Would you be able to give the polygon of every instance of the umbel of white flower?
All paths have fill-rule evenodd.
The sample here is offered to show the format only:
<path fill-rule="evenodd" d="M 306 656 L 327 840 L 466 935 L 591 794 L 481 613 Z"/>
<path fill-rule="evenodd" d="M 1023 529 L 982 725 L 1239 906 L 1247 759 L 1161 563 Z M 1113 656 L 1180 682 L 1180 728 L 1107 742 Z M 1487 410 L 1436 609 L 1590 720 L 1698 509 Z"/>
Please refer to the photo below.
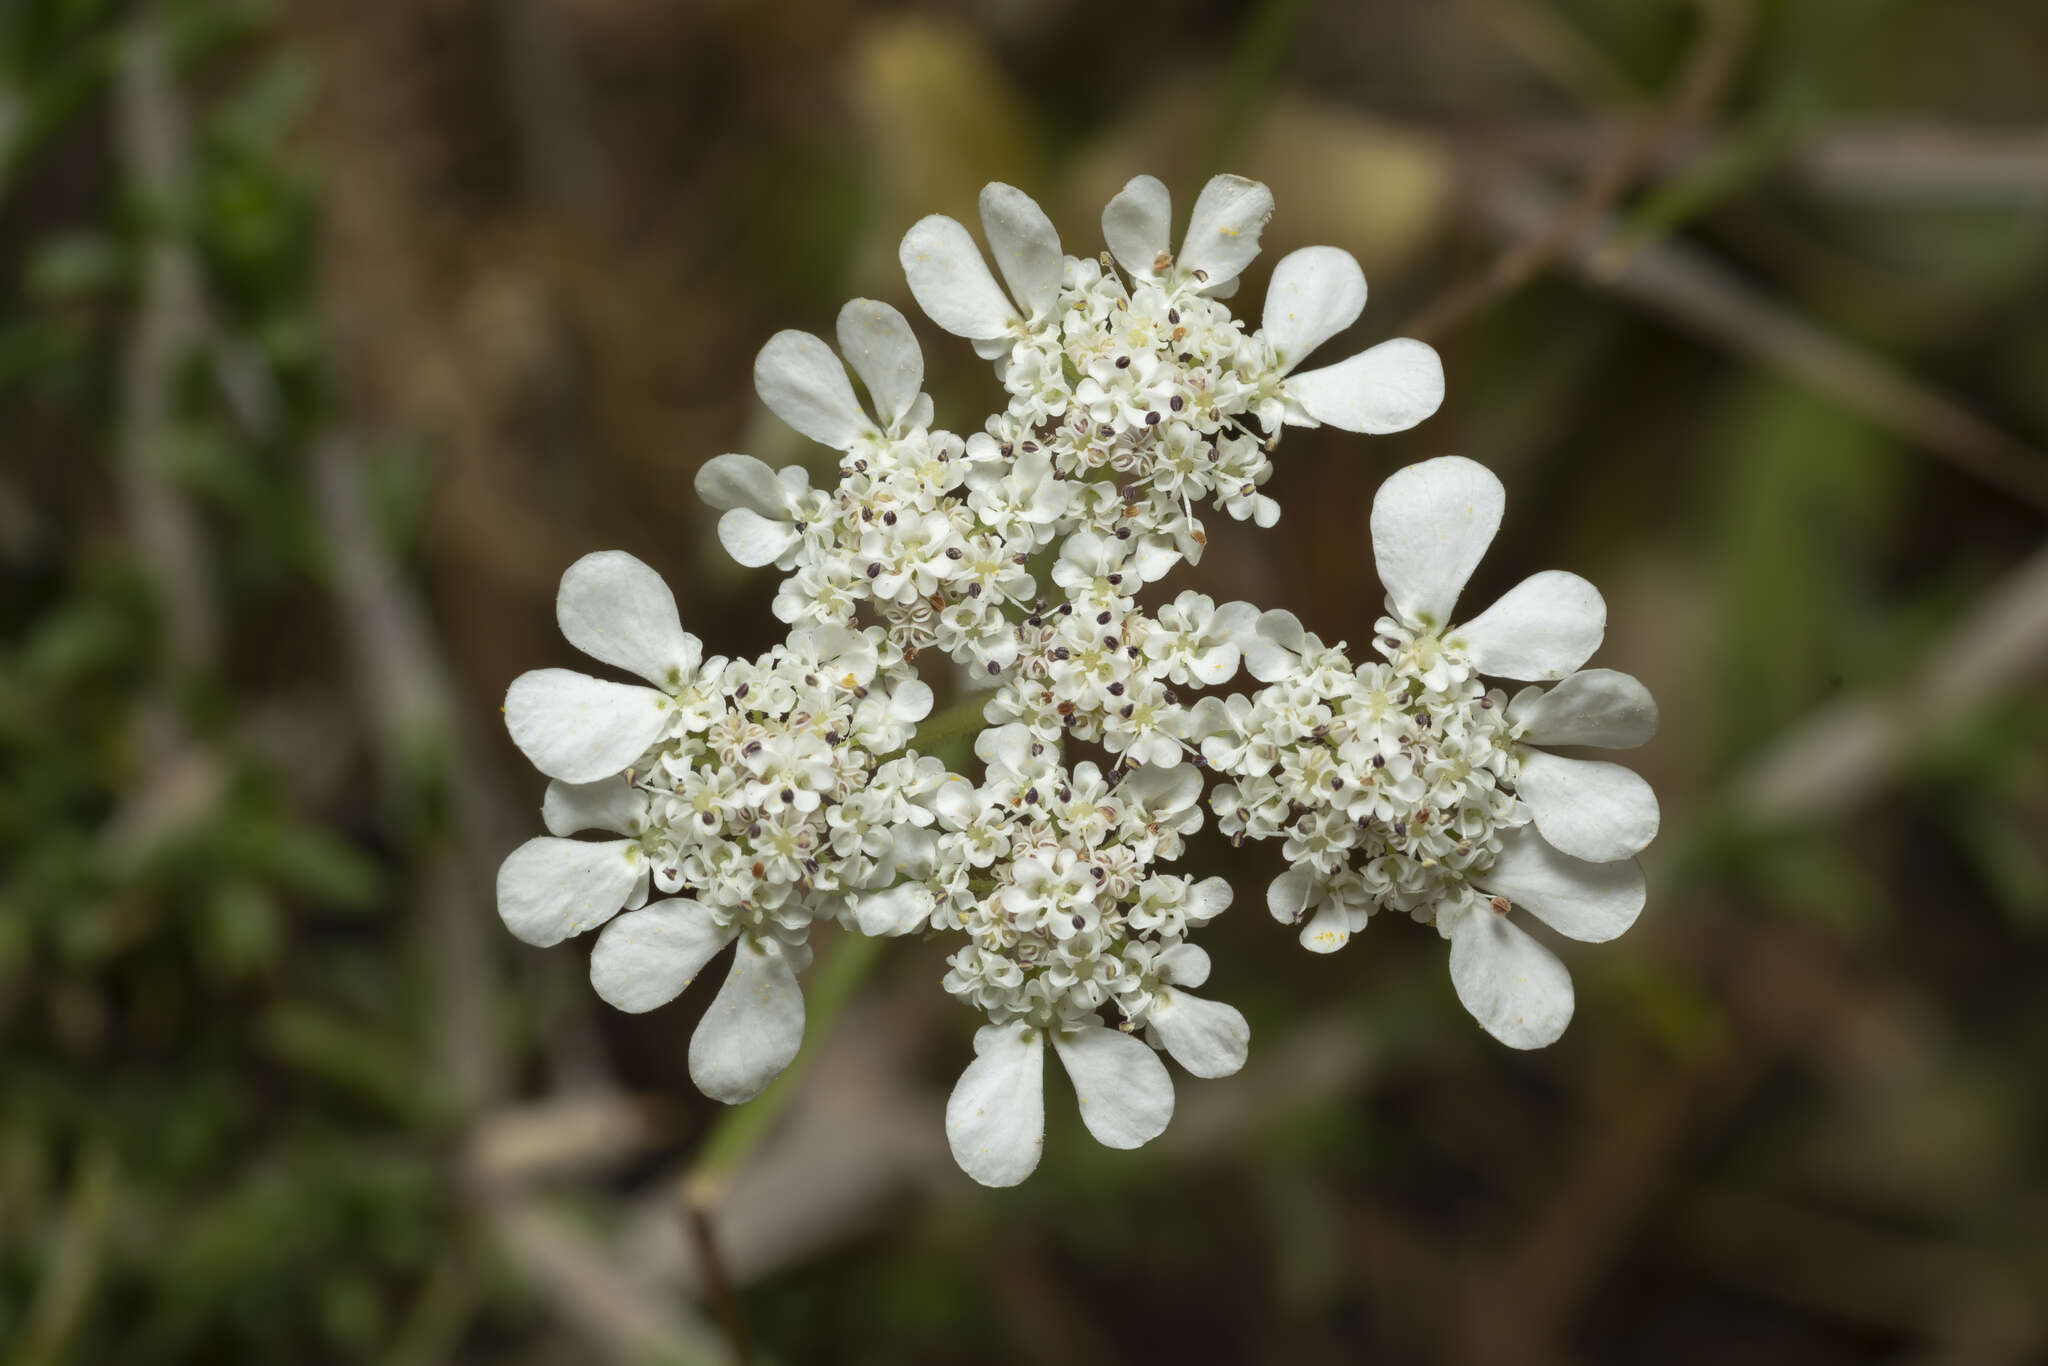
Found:
<path fill-rule="evenodd" d="M 1399 338 L 1310 369 L 1303 362 L 1363 313 L 1366 281 L 1348 253 L 1310 246 L 1279 261 L 1254 331 L 1226 309 L 1274 206 L 1264 185 L 1221 175 L 1204 187 L 1176 255 L 1166 188 L 1137 177 L 1103 211 L 1104 255 L 1070 256 L 1040 207 L 1014 187 L 989 185 L 979 207 L 993 272 L 966 226 L 939 216 L 915 224 L 899 252 L 911 294 L 931 319 L 993 361 L 1005 404 L 968 436 L 938 429 L 913 328 L 889 303 L 855 299 L 838 314 L 832 344 L 802 331 L 777 333 L 756 358 L 756 392 L 789 427 L 839 454 L 831 485 L 733 453 L 706 461 L 696 482 L 735 561 L 781 574 L 773 609 L 789 636 L 758 660 L 705 659 L 658 575 L 622 551 L 588 555 L 564 574 L 557 614 L 571 644 L 643 685 L 543 669 L 514 681 L 504 708 L 513 739 L 548 778 L 543 836 L 514 850 L 499 873 L 499 910 L 516 936 L 542 946 L 597 928 L 590 975 L 601 997 L 630 1012 L 663 1006 L 729 945 L 732 965 L 688 1048 L 692 1079 L 728 1103 L 753 1097 L 796 1056 L 804 1030 L 800 974 L 819 919 L 865 935 L 939 935 L 952 946 L 942 987 L 985 1019 L 947 1109 L 947 1137 L 963 1170 L 991 1186 L 1023 1181 L 1041 1157 L 1047 1048 L 1070 1076 L 1087 1130 L 1110 1147 L 1142 1146 L 1170 1122 L 1175 1087 L 1162 1055 L 1198 1078 L 1230 1076 L 1248 1056 L 1245 1017 L 1205 993 L 1212 961 L 1190 937 L 1231 904 L 1229 883 L 1175 871 L 1207 803 L 1225 836 L 1277 840 L 1290 867 L 1268 888 L 1268 907 L 1319 953 L 1341 947 L 1380 908 L 1400 909 L 1447 937 L 1457 996 L 1493 1036 L 1520 1048 L 1554 1041 L 1573 1008 L 1566 969 L 1512 918 L 1518 907 L 1570 938 L 1613 938 L 1644 904 L 1635 855 L 1657 828 L 1656 800 L 1626 768 L 1549 754 L 1538 745 L 1636 745 L 1654 729 L 1655 707 L 1633 678 L 1583 666 L 1605 629 L 1600 595 L 1573 574 L 1541 573 L 1455 627 L 1456 597 L 1498 527 L 1505 495 L 1483 467 L 1452 457 L 1401 470 L 1379 491 L 1369 525 L 1390 614 L 1373 627 L 1378 660 L 1357 664 L 1285 613 L 1153 587 L 1206 547 L 1202 508 L 1269 528 L 1281 510 L 1263 490 L 1287 425 L 1383 433 L 1414 427 L 1441 403 L 1443 371 L 1429 346 Z M 937 655 L 985 720 L 970 778 L 914 748 L 934 697 L 913 663 Z M 1257 691 L 1205 697 L 1246 669 Z M 1536 683 L 1509 699 L 1481 676 Z"/>

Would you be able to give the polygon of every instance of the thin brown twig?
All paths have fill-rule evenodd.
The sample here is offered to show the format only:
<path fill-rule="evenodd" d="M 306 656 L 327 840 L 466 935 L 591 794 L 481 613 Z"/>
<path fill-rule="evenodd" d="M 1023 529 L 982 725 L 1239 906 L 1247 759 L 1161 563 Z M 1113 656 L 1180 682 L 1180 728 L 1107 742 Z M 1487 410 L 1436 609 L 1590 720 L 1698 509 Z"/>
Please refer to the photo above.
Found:
<path fill-rule="evenodd" d="M 698 1256 L 706 1299 L 711 1304 L 729 1344 L 736 1366 L 747 1366 L 753 1359 L 751 1340 L 743 1304 L 726 1261 L 714 1221 L 719 1191 L 699 1185 L 694 1179 L 685 1178 L 681 1199 L 687 1231 Z"/>
<path fill-rule="evenodd" d="M 1885 359 L 1846 342 L 1735 278 L 1696 248 L 1671 240 L 1647 244 L 1611 279 L 1597 271 L 1601 248 L 1613 231 L 1610 220 L 1591 224 L 1572 246 L 1571 256 L 1583 279 L 1655 311 L 1682 328 L 1712 340 L 1814 389 L 1907 441 L 2027 503 L 2048 510 L 2048 455 L 2013 437 Z M 1517 238 L 1540 230 L 1556 216 L 1556 195 L 1533 176 L 1500 171 L 1482 179 L 1476 198 L 1478 210 L 1504 234 Z"/>
<path fill-rule="evenodd" d="M 1683 139 L 1704 118 L 1728 83 L 1750 28 L 1748 0 L 1703 0 L 1703 30 L 1665 101 L 1635 118 L 1586 173 L 1577 195 L 1540 228 L 1521 237 L 1501 252 L 1482 273 L 1451 287 L 1422 309 L 1405 330 L 1409 336 L 1426 341 L 1438 339 L 1493 301 L 1517 289 L 1565 256 L 1591 225 L 1603 219 L 1657 161 L 1666 148 Z"/>

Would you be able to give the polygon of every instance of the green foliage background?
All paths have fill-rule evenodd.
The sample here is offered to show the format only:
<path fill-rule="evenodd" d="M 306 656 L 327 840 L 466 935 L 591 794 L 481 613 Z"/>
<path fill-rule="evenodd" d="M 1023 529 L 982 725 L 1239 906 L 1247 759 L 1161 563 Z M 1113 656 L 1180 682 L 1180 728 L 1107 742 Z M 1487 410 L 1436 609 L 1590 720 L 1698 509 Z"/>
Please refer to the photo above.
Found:
<path fill-rule="evenodd" d="M 2048 460 L 2048 12 L 2022 0 L 1492 0 L 1162 5 L 637 4 L 634 0 L 8 0 L 0 16 L 0 1344 L 19 1363 L 726 1361 L 734 1307 L 763 1359 L 786 1361 L 2038 1361 L 2048 1350 L 2048 697 L 2048 562 L 2042 559 Z M 1325 638 L 1363 640 L 1379 603 L 1362 532 L 1372 487 L 1400 463 L 1457 450 L 1500 470 L 1510 513 L 1473 600 L 1557 564 L 1608 590 L 1608 663 L 1652 684 L 1666 728 L 1640 761 L 1667 803 L 1644 923 L 1616 946 L 1570 953 L 1580 1012 L 1563 1044 L 1529 1058 L 1496 1049 L 1457 1010 L 1433 935 L 1380 923 L 1333 960 L 1306 957 L 1260 913 L 1270 856 L 1203 844 L 1196 866 L 1232 876 L 1240 901 L 1210 935 L 1218 990 L 1253 1020 L 1253 1064 L 1232 1082 L 1187 1082 L 1168 1137 L 1135 1155 L 1089 1144 L 1056 1090 L 1045 1166 L 1019 1191 L 980 1191 L 947 1162 L 936 1113 L 974 1024 L 938 991 L 939 946 L 897 945 L 858 986 L 786 1111 L 714 1149 L 735 1303 L 707 1293 L 677 1191 L 720 1119 L 687 1085 L 682 1051 L 702 1000 L 628 1020 L 589 994 L 578 950 L 527 951 L 495 924 L 492 869 L 536 824 L 541 783 L 503 739 L 493 708 L 520 669 L 574 661 L 551 627 L 554 579 L 584 550 L 620 545 L 668 574 L 692 629 L 727 654 L 768 644 L 770 583 L 724 564 L 689 487 L 697 463 L 726 449 L 821 463 L 752 401 L 751 354 L 778 327 L 818 328 L 853 293 L 906 302 L 893 243 L 924 212 L 965 215 L 986 178 L 1024 185 L 1085 252 L 1101 202 L 1132 173 L 1161 174 L 1182 202 L 1218 167 L 1266 178 L 1280 201 L 1264 260 L 1321 240 L 1357 253 L 1374 284 L 1360 339 L 1391 336 L 1529 232 L 1503 204 L 1567 204 L 1625 127 L 1667 109 L 1707 42 L 1726 41 L 1727 78 L 1603 209 L 1629 258 L 1558 259 L 1440 336 L 1451 397 L 1418 431 L 1381 441 L 1297 432 L 1282 447 L 1279 533 L 1223 525 L 1191 585 L 1298 611 Z M 971 430 L 996 390 L 967 349 L 923 327 L 941 424 Z"/>

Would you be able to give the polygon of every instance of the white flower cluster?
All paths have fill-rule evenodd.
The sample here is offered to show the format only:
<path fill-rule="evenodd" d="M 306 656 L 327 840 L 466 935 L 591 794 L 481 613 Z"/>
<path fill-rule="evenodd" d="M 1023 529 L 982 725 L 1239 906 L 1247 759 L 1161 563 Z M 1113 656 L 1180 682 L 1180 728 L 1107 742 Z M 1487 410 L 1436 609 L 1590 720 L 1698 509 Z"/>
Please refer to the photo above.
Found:
<path fill-rule="evenodd" d="M 1534 574 L 1469 623 L 1448 625 L 1456 599 L 1499 527 L 1505 491 L 1489 470 L 1469 460 L 1449 456 L 1398 471 L 1375 496 L 1370 529 L 1390 614 L 1376 622 L 1374 647 L 1387 661 L 1353 665 L 1340 646 L 1326 646 L 1286 612 L 1262 613 L 1245 645 L 1247 671 L 1266 686 L 1253 695 L 1201 699 L 1190 724 L 1208 766 L 1229 778 L 1211 793 L 1220 828 L 1235 838 L 1278 839 L 1291 866 L 1268 888 L 1269 909 L 1314 952 L 1334 952 L 1383 907 L 1407 913 L 1452 940 L 1451 971 L 1460 1000 L 1492 1035 L 1515 1047 L 1545 1046 L 1561 1035 L 1575 1004 L 1569 976 L 1555 956 L 1507 919 L 1519 904 L 1561 934 L 1590 943 L 1611 939 L 1630 927 L 1645 901 L 1645 882 L 1633 858 L 1656 833 L 1660 810 L 1647 782 L 1619 765 L 1548 754 L 1535 744 L 1631 747 L 1651 738 L 1658 714 L 1646 689 L 1628 674 L 1580 668 L 1604 638 L 1606 605 L 1591 583 L 1561 570 Z M 1479 675 L 1561 682 L 1508 696 L 1479 682 Z"/>
<path fill-rule="evenodd" d="M 1430 347 L 1397 339 L 1312 371 L 1299 363 L 1361 315 L 1367 288 L 1355 260 L 1335 247 L 1307 247 L 1279 261 L 1255 331 L 1225 308 L 1273 210 L 1264 185 L 1220 175 L 1203 189 L 1176 257 L 1165 187 L 1134 178 L 1103 212 L 1104 256 L 1070 257 L 1039 205 L 1008 185 L 986 187 L 980 213 L 996 272 L 961 223 L 933 216 L 912 227 L 899 252 L 911 292 L 929 318 L 995 363 L 1008 403 L 967 438 L 934 427 L 919 343 L 897 309 L 855 299 L 837 317 L 837 350 L 807 332 L 780 332 L 756 358 L 756 392 L 793 429 L 840 453 L 832 488 L 739 454 L 707 461 L 696 483 L 734 560 L 782 572 L 774 609 L 790 636 L 757 662 L 705 661 L 658 576 L 620 551 L 588 556 L 565 575 L 558 610 L 568 640 L 651 688 L 544 669 L 515 681 L 505 707 L 513 738 L 553 783 L 543 811 L 551 835 L 515 850 L 499 876 L 500 913 L 519 937 L 543 945 L 604 923 L 590 966 L 598 993 L 627 1011 L 667 1003 L 728 943 L 736 961 L 689 1048 L 692 1078 L 728 1102 L 758 1093 L 800 1046 L 809 927 L 826 916 L 862 933 L 957 936 L 943 986 L 988 1019 L 946 1112 L 953 1155 L 978 1181 L 1012 1185 L 1035 1169 L 1044 1137 L 1043 1054 L 1048 1041 L 1073 1080 L 1087 1128 L 1106 1145 L 1135 1148 L 1161 1132 L 1174 1108 L 1162 1051 L 1196 1077 L 1225 1077 L 1244 1064 L 1250 1031 L 1238 1010 L 1197 996 L 1211 961 L 1187 936 L 1230 905 L 1229 884 L 1172 870 L 1200 822 L 1204 768 L 1222 775 L 1209 800 L 1225 835 L 1278 840 L 1291 868 L 1272 884 L 1268 904 L 1316 950 L 1337 948 L 1381 906 L 1436 924 L 1449 939 L 1458 995 L 1495 1036 L 1522 1047 L 1554 1039 L 1571 1011 L 1569 977 L 1504 915 L 1518 903 L 1569 936 L 1611 938 L 1643 903 L 1632 855 L 1655 832 L 1655 799 L 1626 769 L 1547 755 L 1530 744 L 1637 743 L 1655 722 L 1639 683 L 1582 665 L 1605 627 L 1599 595 L 1574 575 L 1538 575 L 1463 628 L 1443 625 L 1502 512 L 1500 484 L 1468 460 L 1434 460 L 1394 475 L 1375 502 L 1371 531 L 1392 614 L 1374 628 L 1383 662 L 1355 664 L 1284 612 L 1146 590 L 1207 545 L 1201 507 L 1269 528 L 1280 510 L 1263 490 L 1285 425 L 1399 432 L 1435 412 L 1444 379 Z M 951 659 L 984 721 L 975 782 L 912 748 L 933 698 L 912 664 L 926 650 Z M 1245 697 L 1183 697 L 1228 682 L 1244 666 L 1263 688 Z M 1562 682 L 1508 699 L 1475 675 Z"/>
<path fill-rule="evenodd" d="M 704 1093 L 729 1102 L 751 1098 L 795 1056 L 803 1034 L 803 1005 L 794 975 L 808 964 L 810 927 L 818 918 L 838 918 L 871 933 L 900 933 L 928 917 L 933 900 L 919 881 L 931 867 L 931 796 L 947 775 L 937 761 L 900 752 L 931 707 L 932 695 L 878 630 L 802 629 L 757 661 L 704 660 L 699 641 L 682 630 L 673 597 L 654 570 L 614 550 L 585 556 L 564 575 L 556 607 L 564 635 L 589 656 L 645 678 L 652 687 L 612 683 L 560 668 L 522 674 L 508 692 L 504 713 L 513 738 L 551 782 L 542 811 L 550 836 L 530 840 L 507 859 L 498 877 L 500 914 L 516 936 L 543 947 L 603 923 L 592 959 L 592 980 L 600 995 L 620 1009 L 642 1012 L 672 1000 L 726 944 L 740 944 L 725 985 L 691 1042 L 690 1073 Z M 601 843 L 570 838 L 592 830 L 618 837 Z"/>

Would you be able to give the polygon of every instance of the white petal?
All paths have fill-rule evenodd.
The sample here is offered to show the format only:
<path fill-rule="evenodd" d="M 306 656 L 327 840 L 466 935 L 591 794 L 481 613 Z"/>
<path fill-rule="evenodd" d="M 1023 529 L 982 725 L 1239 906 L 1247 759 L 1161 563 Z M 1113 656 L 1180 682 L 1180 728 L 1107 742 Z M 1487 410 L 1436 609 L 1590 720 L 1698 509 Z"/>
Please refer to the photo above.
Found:
<path fill-rule="evenodd" d="M 1297 413 L 1350 432 L 1380 435 L 1408 430 L 1434 414 L 1441 405 L 1445 389 L 1441 360 L 1433 348 L 1417 340 L 1398 338 L 1381 343 L 1334 365 L 1295 374 L 1282 383 L 1281 392 L 1289 401 L 1288 421 L 1300 422 Z"/>
<path fill-rule="evenodd" d="M 1204 276 L 1200 286 L 1206 290 L 1232 281 L 1258 253 L 1260 233 L 1275 209 L 1272 194 L 1264 184 L 1228 174 L 1215 176 L 1205 186 L 1195 204 L 1178 265 L 1182 273 L 1189 276 L 1200 270 Z"/>
<path fill-rule="evenodd" d="M 845 304 L 837 318 L 837 336 L 840 352 L 867 388 L 884 426 L 894 428 L 917 401 L 924 374 L 921 351 L 905 316 L 887 303 L 857 298 Z"/>
<path fill-rule="evenodd" d="M 1133 277 L 1142 281 L 1152 278 L 1159 257 L 1170 252 L 1170 195 L 1163 183 L 1148 174 L 1132 178 L 1104 209 L 1101 224 L 1104 238 L 1115 260 Z"/>
<path fill-rule="evenodd" d="M 860 437 L 875 433 L 874 425 L 860 407 L 842 361 L 821 338 L 801 331 L 787 330 L 775 334 L 757 355 L 754 370 L 755 387 L 763 402 L 791 428 L 829 447 L 843 451 L 851 448 Z"/>
<path fill-rule="evenodd" d="M 1198 798 L 1202 785 L 1202 775 L 1191 766 L 1182 764 L 1171 768 L 1148 765 L 1142 766 L 1128 776 L 1119 787 L 1119 794 L 1142 811 L 1154 816 L 1185 811 Z"/>
<path fill-rule="evenodd" d="M 1196 883 L 1190 890 L 1190 899 L 1184 913 L 1191 922 L 1202 923 L 1227 910 L 1232 903 L 1234 892 L 1228 880 L 1219 876 L 1213 876 Z"/>
<path fill-rule="evenodd" d="M 682 629 L 674 596 L 659 574 L 635 557 L 622 551 L 603 551 L 583 556 L 564 573 L 557 597 L 557 619 L 566 640 L 591 657 L 640 676 L 661 687 L 674 687 L 702 661 L 702 643 Z"/>
<path fill-rule="evenodd" d="M 1054 1047 L 1073 1082 L 1085 1126 L 1098 1141 L 1111 1148 L 1132 1149 L 1143 1145 L 1165 1129 L 1174 1109 L 1172 1080 L 1155 1052 L 1140 1039 L 1103 1026 L 1095 1025 L 1053 1033 Z"/>
<path fill-rule="evenodd" d="M 509 688 L 503 710 L 512 740 L 540 771 L 551 777 L 574 783 L 592 782 L 621 772 L 638 759 L 664 732 L 669 719 L 670 699 L 653 689 L 595 679 L 568 669 L 543 669 L 522 674 Z"/>
<path fill-rule="evenodd" d="M 1302 928 L 1298 937 L 1302 947 L 1316 953 L 1334 953 L 1347 945 L 1351 934 L 1350 914 L 1340 900 L 1332 899 L 1325 902 Z"/>
<path fill-rule="evenodd" d="M 1505 489 L 1491 471 L 1471 460 L 1456 456 L 1436 458 L 1399 470 L 1385 481 L 1375 495 L 1370 521 L 1374 555 L 1381 580 L 1401 616 L 1440 629 L 1448 625 L 1456 600 L 1497 531 L 1504 508 Z"/>
<path fill-rule="evenodd" d="M 498 912 L 509 930 L 523 942 L 545 947 L 603 923 L 616 914 L 634 888 L 642 867 L 636 840 L 593 842 L 539 836 L 517 847 L 501 865 L 497 879 Z"/>
<path fill-rule="evenodd" d="M 974 746 L 975 755 L 994 771 L 1027 772 L 1043 766 L 1034 760 L 1030 752 L 1035 743 L 1028 726 L 1017 721 L 1002 726 L 983 729 L 977 735 Z"/>
<path fill-rule="evenodd" d="M 1503 916 L 1481 907 L 1462 911 L 1451 935 L 1450 969 L 1459 1000 L 1488 1033 L 1510 1047 L 1525 1049 L 1547 1046 L 1561 1036 L 1573 1013 L 1574 995 L 1568 971 L 1554 955 Z"/>
<path fill-rule="evenodd" d="M 1037 203 L 1017 188 L 997 182 L 986 185 L 979 198 L 981 221 L 993 255 L 1012 296 L 1036 319 L 1044 317 L 1056 305 L 1065 269 L 1057 230 Z"/>
<path fill-rule="evenodd" d="M 1275 266 L 1265 301 L 1263 328 L 1277 355 L 1281 375 L 1291 371 L 1312 351 L 1356 321 L 1367 301 L 1367 285 L 1361 268 L 1349 253 L 1330 246 L 1314 246 L 1292 252 Z"/>
<path fill-rule="evenodd" d="M 736 507 L 722 514 L 718 526 L 720 543 L 735 562 L 748 568 L 759 568 L 776 562 L 801 539 L 792 522 L 767 518 L 746 507 Z"/>
<path fill-rule="evenodd" d="M 1269 885 L 1267 895 L 1269 913 L 1282 924 L 1299 924 L 1319 889 L 1318 881 L 1308 868 L 1295 867 L 1275 877 Z"/>
<path fill-rule="evenodd" d="M 1481 673 L 1518 680 L 1559 679 L 1574 671 L 1597 650 L 1603 638 L 1606 619 L 1605 599 L 1589 581 L 1565 571 L 1550 570 L 1531 575 L 1470 621 L 1448 634 L 1452 643 L 1463 646 Z"/>
<path fill-rule="evenodd" d="M 1274 609 L 1261 614 L 1251 635 L 1241 641 L 1247 671 L 1260 682 L 1273 682 L 1288 676 L 1305 644 L 1306 632 L 1298 618 L 1283 609 Z"/>
<path fill-rule="evenodd" d="M 733 939 L 735 931 L 719 928 L 708 908 L 692 899 L 664 900 L 614 919 L 602 932 L 592 950 L 589 976 L 598 996 L 622 1012 L 639 1013 L 654 1009 L 680 996 L 709 961 Z"/>
<path fill-rule="evenodd" d="M 1206 951 L 1196 945 L 1182 942 L 1160 953 L 1154 961 L 1154 970 L 1161 980 L 1171 985 L 1186 988 L 1199 987 L 1205 983 L 1211 971 L 1211 960 Z"/>
<path fill-rule="evenodd" d="M 1134 571 L 1143 582 L 1155 582 L 1169 572 L 1182 558 L 1179 550 L 1170 541 L 1146 538 L 1135 549 L 1126 565 L 1129 570 Z"/>
<path fill-rule="evenodd" d="M 1572 856 L 1599 864 L 1633 857 L 1654 838 L 1661 820 L 1657 798 L 1648 783 L 1630 769 L 1608 762 L 1568 758 L 1525 747 L 1521 752 L 1521 768 L 1516 792 L 1531 810 L 1537 829 L 1551 845 Z"/>
<path fill-rule="evenodd" d="M 1166 989 L 1156 997 L 1146 1019 L 1172 1057 L 1195 1077 L 1218 1078 L 1233 1075 L 1242 1068 L 1248 1053 L 1249 1027 L 1242 1013 L 1229 1005 L 1192 996 L 1176 989 Z"/>
<path fill-rule="evenodd" d="M 900 936 L 923 928 L 928 922 L 935 904 L 933 893 L 924 885 L 916 882 L 905 882 L 882 891 L 848 893 L 847 900 L 862 934 L 870 936 Z"/>
<path fill-rule="evenodd" d="M 636 834 L 644 824 L 648 799 L 620 774 L 594 782 L 578 784 L 551 780 L 545 795 L 542 810 L 543 822 L 551 834 L 564 837 L 590 830 L 599 830 L 617 834 Z"/>
<path fill-rule="evenodd" d="M 896 719 L 914 724 L 925 719 L 930 715 L 934 700 L 934 695 L 929 685 L 920 679 L 912 679 L 900 684 L 889 696 L 889 711 Z"/>
<path fill-rule="evenodd" d="M 792 964 L 782 944 L 774 939 L 743 936 L 737 945 L 730 974 L 693 1035 L 689 1047 L 689 1069 L 692 1080 L 705 1095 L 728 1104 L 744 1102 L 759 1094 L 793 1059 L 801 1046 L 804 1028 L 804 1003 Z"/>
<path fill-rule="evenodd" d="M 704 462 L 695 476 L 695 491 L 710 506 L 722 510 L 745 507 L 770 520 L 787 516 L 787 488 L 766 463 L 753 456 L 741 454 L 723 454 Z"/>
<path fill-rule="evenodd" d="M 1527 688 L 1514 699 L 1506 713 L 1510 721 L 1522 726 L 1524 740 L 1535 745 L 1585 745 L 1607 748 L 1631 748 L 1647 742 L 1658 728 L 1658 707 L 1645 686 L 1631 675 L 1604 669 L 1593 669 L 1576 672 L 1549 690 Z"/>
<path fill-rule="evenodd" d="M 1597 943 L 1615 939 L 1635 922 L 1647 898 L 1643 872 L 1633 858 L 1594 864 L 1555 850 L 1532 826 L 1522 826 L 1503 836 L 1503 849 L 1490 868 L 1470 874 L 1474 884 L 1531 912 L 1559 933 L 1582 942 Z"/>
<path fill-rule="evenodd" d="M 996 283 L 967 229 L 955 220 L 935 214 L 915 224 L 902 241 L 898 255 L 908 283 L 921 308 L 944 330 L 969 339 L 988 340 L 1003 337 L 1017 318 L 1015 308 Z"/>
<path fill-rule="evenodd" d="M 979 1183 L 997 1188 L 1021 1183 L 1037 1167 L 1044 1142 L 1043 1031 L 1018 1023 L 984 1026 L 975 1036 L 976 1057 L 959 1078 L 946 1106 L 946 1130 L 951 1151 L 961 1169 Z"/>

